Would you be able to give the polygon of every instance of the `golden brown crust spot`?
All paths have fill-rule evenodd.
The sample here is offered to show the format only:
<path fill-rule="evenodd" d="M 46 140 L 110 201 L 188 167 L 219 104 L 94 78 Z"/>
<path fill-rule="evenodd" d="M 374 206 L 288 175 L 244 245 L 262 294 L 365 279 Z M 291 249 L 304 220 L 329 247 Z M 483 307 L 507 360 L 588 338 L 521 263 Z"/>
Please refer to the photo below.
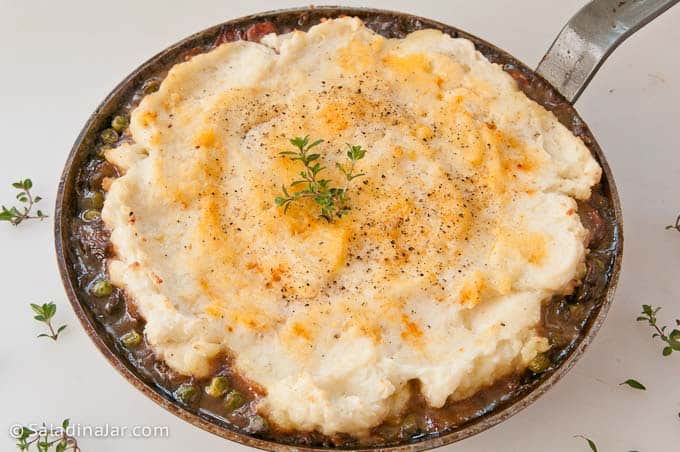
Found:
<path fill-rule="evenodd" d="M 402 314 L 401 319 L 403 329 L 401 333 L 401 337 L 406 341 L 413 342 L 417 342 L 423 337 L 423 333 L 419 326 L 409 318 L 409 316 L 405 314 Z"/>

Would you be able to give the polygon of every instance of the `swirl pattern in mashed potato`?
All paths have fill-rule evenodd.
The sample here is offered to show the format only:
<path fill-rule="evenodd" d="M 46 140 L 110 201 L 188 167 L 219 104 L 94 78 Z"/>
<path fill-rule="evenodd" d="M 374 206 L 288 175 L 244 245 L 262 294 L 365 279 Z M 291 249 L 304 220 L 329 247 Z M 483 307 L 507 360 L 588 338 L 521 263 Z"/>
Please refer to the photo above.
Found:
<path fill-rule="evenodd" d="M 146 97 L 132 115 L 130 129 L 134 142 L 108 151 L 106 157 L 125 173 L 111 185 L 102 214 L 117 255 L 107 263 L 112 281 L 124 289 L 146 321 L 145 335 L 158 357 L 178 372 L 201 377 L 210 374 L 216 356 L 232 355 L 236 371 L 265 390 L 257 408 L 280 428 L 360 435 L 403 409 L 412 380 L 418 380 L 424 397 L 434 407 L 468 396 L 501 377 L 521 369 L 549 345 L 537 332 L 542 303 L 556 294 L 569 293 L 582 274 L 586 233 L 576 213 L 576 199 L 587 199 L 601 172 L 587 148 L 550 114 L 519 91 L 511 77 L 474 50 L 472 43 L 431 30 L 418 31 L 402 39 L 386 39 L 365 28 L 357 18 L 329 20 L 305 32 L 266 36 L 261 44 L 243 41 L 228 43 L 173 67 L 157 92 Z M 346 143 L 362 145 L 368 151 L 358 167 L 365 175 L 351 186 L 351 213 L 332 223 L 319 218 L 315 205 L 298 202 L 285 215 L 273 201 L 301 168 L 278 153 L 290 149 L 289 138 L 306 135 L 327 140 L 319 147 L 328 177 L 341 184 L 335 163 L 344 161 Z"/>

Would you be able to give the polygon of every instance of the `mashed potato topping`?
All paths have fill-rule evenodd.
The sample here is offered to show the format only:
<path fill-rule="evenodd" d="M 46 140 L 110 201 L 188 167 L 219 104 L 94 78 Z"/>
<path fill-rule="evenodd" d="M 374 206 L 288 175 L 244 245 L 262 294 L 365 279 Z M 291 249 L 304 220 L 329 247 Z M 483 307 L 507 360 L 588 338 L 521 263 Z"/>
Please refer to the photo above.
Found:
<path fill-rule="evenodd" d="M 124 289 L 146 321 L 145 334 L 158 357 L 178 372 L 199 377 L 211 374 L 217 356 L 231 355 L 236 371 L 265 390 L 257 408 L 280 428 L 360 435 L 402 410 L 416 379 L 425 398 L 434 407 L 469 396 L 503 376 L 521 369 L 549 345 L 537 332 L 542 303 L 555 294 L 569 293 L 582 274 L 587 233 L 576 214 L 576 199 L 586 199 L 602 172 L 586 147 L 550 114 L 519 91 L 513 79 L 475 50 L 472 43 L 431 30 L 418 31 L 402 39 L 386 39 L 369 30 L 356 17 L 325 21 L 305 32 L 266 36 L 261 44 L 241 41 L 226 44 L 172 68 L 157 93 L 148 95 L 133 112 L 130 129 L 134 142 L 109 151 L 106 156 L 124 174 L 112 183 L 102 213 L 117 255 L 107 263 L 112 281 Z M 292 148 L 288 139 L 306 135 L 327 140 L 317 148 L 327 176 L 339 187 L 343 177 L 334 164 L 345 161 L 346 142 L 368 149 L 357 169 L 366 175 L 352 182 L 349 214 L 331 223 L 319 218 L 313 201 L 296 202 L 286 214 L 273 201 L 301 170 L 300 164 L 278 154 Z"/>

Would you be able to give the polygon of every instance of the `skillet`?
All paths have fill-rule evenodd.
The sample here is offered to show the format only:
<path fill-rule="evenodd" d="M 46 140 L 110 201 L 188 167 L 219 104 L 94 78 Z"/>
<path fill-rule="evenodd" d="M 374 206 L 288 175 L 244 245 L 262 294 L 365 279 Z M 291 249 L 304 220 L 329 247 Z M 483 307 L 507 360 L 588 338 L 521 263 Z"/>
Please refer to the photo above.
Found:
<path fill-rule="evenodd" d="M 585 307 L 578 324 L 578 334 L 560 348 L 549 371 L 535 378 L 524 380 L 505 395 L 474 407 L 473 413 L 445 429 L 412 437 L 408 441 L 385 443 L 380 450 L 423 450 L 454 442 L 488 429 L 525 408 L 556 383 L 579 359 L 598 331 L 612 302 L 621 265 L 623 245 L 622 212 L 612 173 L 596 140 L 573 106 L 575 102 L 606 57 L 627 37 L 680 0 L 595 0 L 578 12 L 563 29 L 535 71 L 502 50 L 466 32 L 432 20 L 401 13 L 372 9 L 337 7 L 300 8 L 261 13 L 225 22 L 190 36 L 153 57 L 133 72 L 110 93 L 88 120 L 71 150 L 60 183 L 55 212 L 55 239 L 59 268 L 68 297 L 85 330 L 110 363 L 134 386 L 170 412 L 214 434 L 254 447 L 271 450 L 289 450 L 290 441 L 263 436 L 248 435 L 208 413 L 183 407 L 174 400 L 169 392 L 140 367 L 139 360 L 118 345 L 105 311 L 101 311 L 88 293 L 88 275 L 92 261 L 103 261 L 103 254 L 82 246 L 82 229 L 77 229 L 76 220 L 83 188 L 83 172 L 93 165 L 98 136 L 114 114 L 132 108 L 148 85 L 161 79 L 174 64 L 213 48 L 221 43 L 238 39 L 256 40 L 269 30 L 283 33 L 296 29 L 305 30 L 326 18 L 357 15 L 371 29 L 387 37 L 402 37 L 413 31 L 425 28 L 438 29 L 452 36 L 470 39 L 487 59 L 502 66 L 528 96 L 555 114 L 564 125 L 583 140 L 603 169 L 602 179 L 589 202 L 579 206 L 579 215 L 591 234 L 591 252 L 588 258 L 588 273 L 571 300 Z M 556 308 L 544 312 L 544 324 L 558 323 L 566 313 L 564 300 L 550 303 Z M 296 442 L 295 449 L 306 450 L 338 446 L 331 441 L 323 440 Z"/>

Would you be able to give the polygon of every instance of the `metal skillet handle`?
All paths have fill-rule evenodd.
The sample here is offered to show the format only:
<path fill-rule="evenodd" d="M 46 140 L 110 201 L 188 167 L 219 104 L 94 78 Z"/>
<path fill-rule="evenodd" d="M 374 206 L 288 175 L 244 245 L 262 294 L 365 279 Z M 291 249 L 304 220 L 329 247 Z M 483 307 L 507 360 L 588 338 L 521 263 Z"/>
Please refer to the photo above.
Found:
<path fill-rule="evenodd" d="M 537 67 L 535 72 L 547 80 L 573 105 L 601 65 L 616 47 L 631 35 L 675 4 L 680 0 L 593 0 L 572 17 L 562 30 Z"/>

